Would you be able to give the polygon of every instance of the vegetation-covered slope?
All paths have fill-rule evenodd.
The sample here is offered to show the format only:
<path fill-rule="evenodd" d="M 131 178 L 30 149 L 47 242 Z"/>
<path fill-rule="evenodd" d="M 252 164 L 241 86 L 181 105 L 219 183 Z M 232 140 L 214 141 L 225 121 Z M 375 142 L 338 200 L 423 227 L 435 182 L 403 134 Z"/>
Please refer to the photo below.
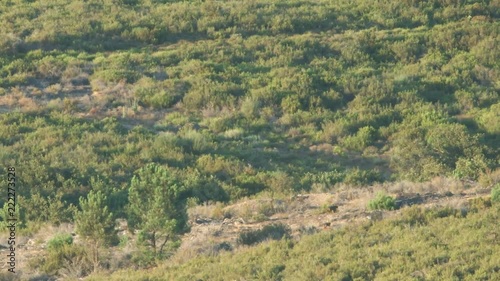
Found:
<path fill-rule="evenodd" d="M 423 181 L 439 176 L 453 177 L 489 188 L 497 181 L 500 164 L 500 31 L 498 1 L 446 0 L 422 1 L 253 1 L 53 0 L 43 1 L 9 0 L 0 4 L 0 163 L 15 167 L 18 172 L 20 226 L 29 230 L 42 223 L 74 222 L 75 213 L 80 207 L 80 198 L 99 191 L 114 218 L 125 218 L 141 230 L 146 228 L 129 199 L 129 192 L 135 188 L 169 195 L 164 203 L 150 201 L 148 206 L 166 211 L 178 204 L 170 231 L 183 232 L 183 206 L 213 201 L 228 202 L 266 192 L 272 196 L 311 191 L 336 191 L 341 184 L 357 187 L 379 182 L 406 180 Z M 150 188 L 159 182 L 177 187 L 165 190 Z"/>
<path fill-rule="evenodd" d="M 88 280 L 327 280 L 497 280 L 500 276 L 500 246 L 499 239 L 500 227 L 498 223 L 500 211 L 500 203 L 465 217 L 459 211 L 451 209 L 430 209 L 425 211 L 418 207 L 407 208 L 400 217 L 371 224 L 362 224 L 350 226 L 338 231 L 325 232 L 304 237 L 299 241 L 284 240 L 266 243 L 253 248 L 243 249 L 235 253 L 226 253 L 214 256 L 203 256 L 182 264 L 172 265 L 168 263 L 150 272 L 141 271 L 137 272 L 128 271 L 118 272 L 110 276 L 96 276 Z"/>

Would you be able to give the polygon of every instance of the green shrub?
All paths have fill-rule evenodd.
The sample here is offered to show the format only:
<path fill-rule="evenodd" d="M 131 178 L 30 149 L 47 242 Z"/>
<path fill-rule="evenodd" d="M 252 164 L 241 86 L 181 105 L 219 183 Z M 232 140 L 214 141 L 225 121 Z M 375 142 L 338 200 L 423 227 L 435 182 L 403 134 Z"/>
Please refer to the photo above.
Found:
<path fill-rule="evenodd" d="M 119 248 L 123 249 L 124 248 L 128 245 L 129 241 L 129 239 L 127 235 L 123 235 L 119 237 L 119 245 L 118 243 Z"/>
<path fill-rule="evenodd" d="M 491 191 L 491 201 L 495 203 L 500 202 L 500 184 L 496 184 Z"/>
<path fill-rule="evenodd" d="M 427 210 L 427 216 L 432 219 L 449 217 L 451 216 L 458 217 L 462 217 L 466 214 L 462 212 L 461 211 L 451 207 L 443 207 L 441 208 L 434 208 Z"/>
<path fill-rule="evenodd" d="M 296 181 L 293 176 L 285 172 L 281 171 L 276 171 L 274 172 L 270 172 L 264 175 L 263 176 L 263 181 L 269 189 L 270 191 L 275 192 L 282 194 L 287 194 L 295 190 L 297 186 L 296 185 Z"/>
<path fill-rule="evenodd" d="M 478 177 L 480 172 L 484 172 L 487 167 L 486 162 L 482 156 L 476 156 L 471 159 L 461 158 L 458 159 L 455 165 L 456 167 L 452 174 L 459 179 L 471 179 L 476 180 Z"/>
<path fill-rule="evenodd" d="M 274 240 L 278 240 L 284 238 L 290 238 L 291 230 L 289 226 L 284 224 L 271 224 L 266 226 L 259 230 L 245 232 L 240 234 L 237 240 L 238 245 L 251 245 L 256 244 L 269 239 Z"/>
<path fill-rule="evenodd" d="M 467 1 L 449 0 L 427 1 L 380 1 L 370 6 L 364 1 L 295 1 L 179 1 L 175 0 L 57 1 L 19 1 L 0 1 L 0 89 L 0 162 L 10 163 L 22 172 L 18 185 L 33 187 L 19 191 L 19 231 L 31 234 L 44 223 L 56 224 L 74 220 L 73 207 L 80 208 L 78 198 L 98 189 L 107 196 L 106 204 L 116 217 L 127 217 L 128 188 L 134 171 L 150 162 L 171 166 L 176 179 L 183 186 L 175 203 L 193 197 L 198 204 L 210 201 L 232 201 L 264 191 L 274 198 L 301 190 L 325 192 L 341 183 L 352 186 L 387 180 L 384 176 L 421 182 L 446 175 L 469 181 L 500 167 L 498 160 L 500 124 L 499 60 L 496 26 L 496 1 Z M 414 270 L 410 267 L 426 268 L 417 261 L 389 267 L 362 259 L 357 266 L 334 262 L 319 270 L 331 274 L 327 277 L 310 275 L 314 268 L 305 268 L 295 280 L 356 279 L 406 279 Z M 407 219 L 410 225 L 452 220 L 458 213 L 449 209 L 418 213 Z M 278 280 L 278 272 L 290 273 L 295 270 L 272 263 L 262 276 L 258 269 L 238 274 L 248 279 Z M 427 272 L 428 276 L 451 276 L 461 271 L 464 277 L 452 276 L 457 279 L 496 279 L 480 272 L 495 272 L 483 266 L 468 278 L 462 266 L 453 262 L 454 272 Z M 471 203 L 472 217 L 498 207 L 498 187 L 491 194 L 492 207 L 484 200 Z M 277 209 L 267 203 L 248 213 L 263 221 Z M 411 270 L 400 276 L 378 275 L 377 270 L 400 269 Z M 102 187 L 94 186 L 90 180 L 95 175 L 110 179 Z M 490 179 L 479 179 L 484 188 L 498 182 L 492 174 Z M 84 118 L 84 110 L 92 116 L 116 116 L 101 120 Z M 214 212 L 221 219 L 226 217 L 221 207 Z M 57 249 L 73 246 L 63 239 Z M 39 114 L 24 113 L 31 108 L 40 110 Z M 368 170 L 377 164 L 381 172 Z M 335 38 L 330 37 L 327 30 L 334 30 Z M 184 279 L 210 279 L 192 276 Z M 326 213 L 328 204 L 319 211 Z M 165 114 L 165 120 L 154 121 Z M 0 214 L 5 219 L 5 209 Z"/>
<path fill-rule="evenodd" d="M 358 132 L 354 135 L 343 138 L 342 141 L 343 146 L 349 149 L 353 150 L 362 151 L 367 147 L 371 145 L 372 145 L 376 138 L 377 130 L 370 126 L 365 126 L 367 127 L 360 128 Z"/>
<path fill-rule="evenodd" d="M 273 202 L 264 202 L 260 204 L 259 204 L 257 208 L 257 215 L 261 215 L 267 219 L 269 217 L 276 213 L 276 211 L 274 207 Z"/>
<path fill-rule="evenodd" d="M 256 98 L 248 97 L 244 99 L 243 99 L 240 110 L 244 117 L 250 119 L 254 118 L 254 117 L 258 116 L 259 110 L 261 106 L 261 102 Z"/>
<path fill-rule="evenodd" d="M 380 172 L 376 170 L 362 170 L 358 168 L 349 171 L 346 175 L 344 181 L 344 183 L 352 185 L 359 185 L 357 186 L 367 185 L 371 184 L 375 182 L 382 182 L 383 178 Z"/>
<path fill-rule="evenodd" d="M 389 196 L 382 192 L 379 192 L 374 199 L 369 202 L 368 207 L 371 210 L 378 210 L 382 209 L 387 210 L 392 210 L 396 209 L 395 199 L 393 197 Z"/>
<path fill-rule="evenodd" d="M 90 272 L 92 267 L 90 262 L 87 257 L 86 249 L 83 246 L 71 244 L 72 245 L 62 244 L 62 246 L 50 248 L 47 255 L 43 257 L 37 258 L 31 261 L 30 266 L 43 272 L 50 275 L 61 275 L 61 271 L 70 272 L 77 275 L 73 277 L 82 277 L 88 275 Z"/>
<path fill-rule="evenodd" d="M 134 94 L 138 101 L 142 104 L 146 106 L 151 107 L 156 109 L 167 108 L 173 105 L 179 98 L 176 93 L 177 91 L 175 90 L 176 86 L 174 82 L 169 83 L 173 85 L 163 85 L 155 80 L 148 77 L 144 77 L 135 83 L 133 90 Z M 180 86 L 176 87 L 180 89 Z"/>
<path fill-rule="evenodd" d="M 17 36 L 13 34 L 6 34 L 2 32 L 0 36 L 0 53 L 11 54 L 16 54 L 18 51 L 19 47 L 23 45 L 23 40 Z"/>
<path fill-rule="evenodd" d="M 469 208 L 470 212 L 476 213 L 480 211 L 491 207 L 492 205 L 492 198 L 488 198 L 478 197 L 479 198 L 474 198 L 469 200 Z"/>
<path fill-rule="evenodd" d="M 284 98 L 281 103 L 281 107 L 283 112 L 285 113 L 292 114 L 296 112 L 300 109 L 301 109 L 301 104 L 298 96 L 293 95 L 295 96 L 289 96 Z"/>
<path fill-rule="evenodd" d="M 392 224 L 403 226 L 405 227 L 408 226 L 412 227 L 417 226 L 423 226 L 427 225 L 436 219 L 440 219 L 449 217 L 460 218 L 466 217 L 467 213 L 465 210 L 460 210 L 450 207 L 434 207 L 429 209 L 425 209 L 419 206 L 412 206 L 407 208 L 402 211 L 401 218 L 394 220 Z"/>
<path fill-rule="evenodd" d="M 421 207 L 417 206 L 412 206 L 402 211 L 401 218 L 394 221 L 393 222 L 394 224 L 404 226 L 420 226 L 425 225 L 428 223 L 428 219 L 425 214 L 424 210 Z"/>
<path fill-rule="evenodd" d="M 156 259 L 155 255 L 152 251 L 148 250 L 141 249 L 141 250 L 134 253 L 132 257 L 132 262 L 140 268 L 144 268 L 152 266 L 155 264 L 155 259 Z"/>
<path fill-rule="evenodd" d="M 71 234 L 57 234 L 51 239 L 47 242 L 47 246 L 49 250 L 56 249 L 58 249 L 64 246 L 65 245 L 69 245 L 73 244 L 73 238 Z"/>
<path fill-rule="evenodd" d="M 308 172 L 304 174 L 302 178 L 301 177 L 300 182 L 302 189 L 306 190 L 310 190 L 314 184 L 320 184 L 326 187 L 331 187 L 337 183 L 344 181 L 345 174 L 337 170 L 333 170 L 331 171 L 322 172 L 314 173 Z"/>
<path fill-rule="evenodd" d="M 211 142 L 210 137 L 205 134 L 201 133 L 198 131 L 190 129 L 186 127 L 181 132 L 182 137 L 181 144 L 183 148 L 187 151 L 194 152 L 202 152 L 209 149 L 213 146 Z"/>

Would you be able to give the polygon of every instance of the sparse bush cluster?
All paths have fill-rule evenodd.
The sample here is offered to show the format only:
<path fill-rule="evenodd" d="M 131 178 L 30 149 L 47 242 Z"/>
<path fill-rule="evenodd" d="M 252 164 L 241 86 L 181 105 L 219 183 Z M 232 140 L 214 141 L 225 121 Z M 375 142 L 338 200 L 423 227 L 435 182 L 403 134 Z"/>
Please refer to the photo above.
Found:
<path fill-rule="evenodd" d="M 73 237 L 69 234 L 57 234 L 47 242 L 47 247 L 48 251 L 47 255 L 38 257 L 30 261 L 30 266 L 50 276 L 65 276 L 69 278 L 80 278 L 89 274 L 93 268 L 90 260 L 87 255 L 86 249 L 81 245 L 73 244 Z"/>

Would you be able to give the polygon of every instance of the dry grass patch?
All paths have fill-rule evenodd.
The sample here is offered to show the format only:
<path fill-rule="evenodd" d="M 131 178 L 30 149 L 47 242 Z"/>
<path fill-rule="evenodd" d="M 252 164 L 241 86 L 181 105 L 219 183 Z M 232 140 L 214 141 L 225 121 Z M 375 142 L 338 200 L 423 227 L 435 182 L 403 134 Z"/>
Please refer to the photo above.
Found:
<path fill-rule="evenodd" d="M 23 97 L 22 93 L 20 94 L 8 94 L 1 96 L 0 97 L 0 105 L 5 106 L 13 108 L 16 104 L 17 105 L 18 100 Z"/>
<path fill-rule="evenodd" d="M 206 203 L 202 205 L 195 206 L 188 209 L 188 215 L 190 220 L 194 220 L 198 218 L 208 218 L 216 220 L 222 220 L 225 218 L 229 218 L 235 215 L 230 208 L 223 208 L 226 206 L 220 202 L 215 203 Z"/>
<path fill-rule="evenodd" d="M 45 94 L 54 95 L 58 95 L 63 89 L 62 85 L 58 83 L 54 84 L 53 84 L 45 88 L 43 91 Z"/>
<path fill-rule="evenodd" d="M 488 170 L 483 174 L 479 177 L 478 181 L 479 185 L 486 188 L 490 188 L 494 186 L 495 184 L 500 183 L 500 169 L 493 170 L 495 171 Z"/>
<path fill-rule="evenodd" d="M 290 206 L 285 200 L 279 199 L 271 199 L 268 198 L 264 199 L 254 199 L 243 201 L 227 207 L 222 211 L 225 213 L 230 213 L 232 218 L 233 217 L 241 218 L 248 223 L 267 221 L 273 215 L 279 213 L 287 212 L 291 211 Z"/>
<path fill-rule="evenodd" d="M 21 97 L 18 102 L 18 106 L 20 107 L 23 112 L 31 112 L 40 110 L 40 108 L 38 104 L 32 99 L 27 97 Z"/>

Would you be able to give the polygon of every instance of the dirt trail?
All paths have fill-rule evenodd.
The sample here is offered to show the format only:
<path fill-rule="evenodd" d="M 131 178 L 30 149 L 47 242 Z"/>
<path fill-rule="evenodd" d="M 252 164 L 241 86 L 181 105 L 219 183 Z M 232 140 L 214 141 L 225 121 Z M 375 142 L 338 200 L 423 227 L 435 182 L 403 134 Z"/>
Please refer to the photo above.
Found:
<path fill-rule="evenodd" d="M 442 206 L 450 206 L 456 208 L 465 208 L 470 199 L 487 195 L 490 191 L 486 189 L 479 190 L 475 189 L 454 193 L 448 191 L 441 193 L 411 193 L 401 194 L 396 197 L 396 204 L 399 210 L 389 211 L 368 211 L 366 207 L 368 199 L 363 197 L 346 200 L 339 199 L 340 196 L 328 193 L 316 194 L 308 194 L 297 196 L 288 200 L 275 200 L 274 204 L 278 205 L 277 209 L 281 207 L 284 211 L 275 214 L 263 221 L 257 221 L 236 216 L 229 218 L 216 220 L 198 215 L 191 216 L 191 232 L 185 235 L 180 251 L 185 256 L 187 251 L 196 254 L 214 252 L 214 247 L 225 244 L 235 246 L 238 235 L 245 231 L 260 229 L 266 225 L 274 223 L 282 223 L 291 227 L 293 237 L 297 239 L 302 235 L 327 230 L 339 228 L 345 225 L 365 221 L 375 221 L 394 216 L 400 213 L 406 206 L 417 205 L 425 207 Z M 225 210 L 235 212 L 239 209 L 271 203 L 271 200 L 261 199 L 259 200 L 249 200 L 239 204 L 226 207 Z"/>

